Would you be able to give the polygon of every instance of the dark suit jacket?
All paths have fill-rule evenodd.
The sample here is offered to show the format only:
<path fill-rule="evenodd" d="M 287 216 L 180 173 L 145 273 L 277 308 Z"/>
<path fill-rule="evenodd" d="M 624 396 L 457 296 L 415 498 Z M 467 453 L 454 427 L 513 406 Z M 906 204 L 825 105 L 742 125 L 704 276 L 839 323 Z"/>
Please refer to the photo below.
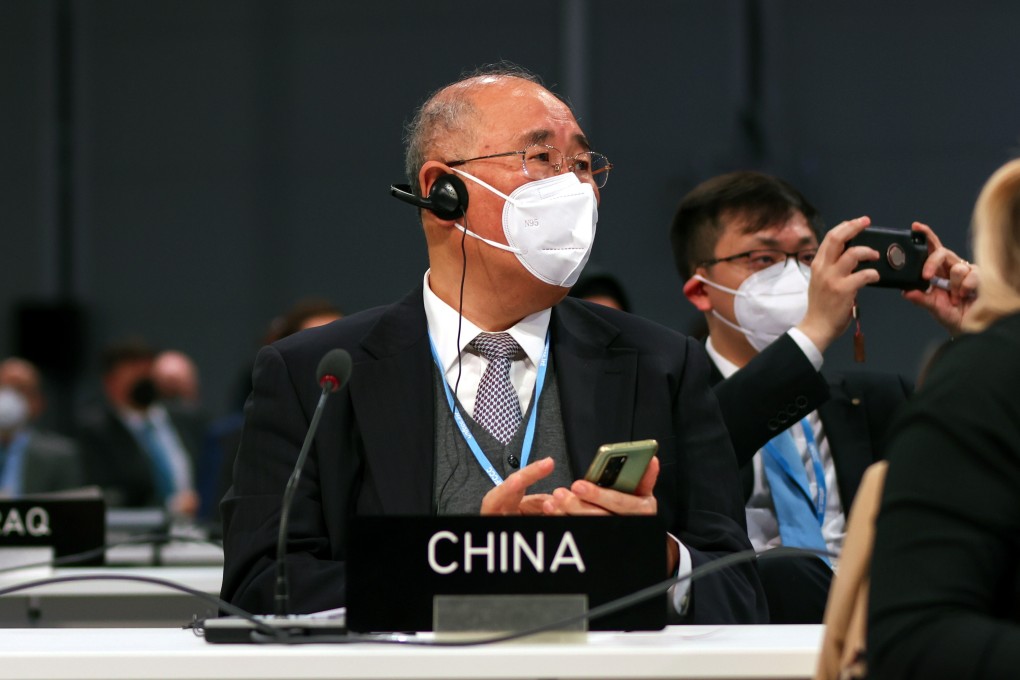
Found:
<path fill-rule="evenodd" d="M 791 336 L 784 334 L 726 381 L 713 364 L 712 379 L 725 421 L 730 431 L 741 472 L 745 500 L 750 497 L 753 485 L 753 467 L 749 463 L 754 454 L 769 440 L 814 410 L 818 411 L 834 461 L 841 500 L 845 512 L 849 510 L 866 466 L 885 457 L 885 439 L 895 413 L 912 393 L 912 385 L 898 376 L 867 372 L 852 372 L 831 375 L 818 373 Z"/>
<path fill-rule="evenodd" d="M 126 426 L 109 405 L 104 402 L 85 412 L 79 421 L 78 440 L 83 458 L 86 483 L 101 486 L 108 505 L 128 507 L 152 507 L 161 505 L 154 481 L 149 457 Z M 204 424 L 199 417 L 167 408 L 170 420 L 189 457 L 193 471 L 204 432 Z"/>
<path fill-rule="evenodd" d="M 26 494 L 42 493 L 66 490 L 81 486 L 83 482 L 81 462 L 77 448 L 72 440 L 58 435 L 32 429 L 24 454 L 21 472 L 21 493 Z"/>
<path fill-rule="evenodd" d="M 361 313 L 280 341 L 259 353 L 231 490 L 223 502 L 225 563 L 222 597 L 252 612 L 272 612 L 276 537 L 282 495 L 320 392 L 314 378 L 317 363 L 327 350 L 343 346 L 355 361 L 351 380 L 328 402 L 292 507 L 288 554 L 292 610 L 305 613 L 344 605 L 346 518 L 352 514 L 431 514 L 433 510 L 434 426 L 433 369 L 420 287 L 399 303 Z M 720 555 L 748 548 L 734 457 L 716 403 L 707 384 L 708 360 L 700 346 L 668 329 L 627 314 L 568 298 L 553 309 L 550 329 L 568 451 L 574 473 L 585 470 L 601 443 L 648 438 L 659 439 L 662 468 L 656 488 L 660 514 L 670 529 L 690 549 L 695 566 Z M 753 565 L 746 565 L 694 583 L 687 620 L 695 622 L 753 622 L 765 619 L 764 601 Z"/>

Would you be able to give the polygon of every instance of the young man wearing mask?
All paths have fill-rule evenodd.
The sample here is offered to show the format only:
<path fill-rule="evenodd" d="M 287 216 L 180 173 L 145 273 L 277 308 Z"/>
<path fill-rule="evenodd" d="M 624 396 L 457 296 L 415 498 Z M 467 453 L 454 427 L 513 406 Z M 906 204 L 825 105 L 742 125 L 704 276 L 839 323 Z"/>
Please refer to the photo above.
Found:
<path fill-rule="evenodd" d="M 705 315 L 709 331 L 706 347 L 714 365 L 715 387 L 741 469 L 749 537 L 756 550 L 783 545 L 840 553 L 844 536 L 845 517 L 866 467 L 882 456 L 881 442 L 895 408 L 907 398 L 912 387 L 898 377 L 863 372 L 834 376 L 820 374 L 825 349 L 849 327 L 856 291 L 880 276 L 873 268 L 854 271 L 860 263 L 876 259 L 879 253 L 867 247 L 846 247 L 847 242 L 870 224 L 867 216 L 847 221 L 830 230 L 820 243 L 822 223 L 815 209 L 789 183 L 761 173 L 737 172 L 712 178 L 695 188 L 682 200 L 670 229 L 674 255 L 686 298 Z M 759 559 L 759 567 L 773 623 L 821 622 L 835 558 Z"/>
<path fill-rule="evenodd" d="M 394 188 L 395 195 L 419 208 L 430 264 L 419 285 L 403 300 L 283 339 L 259 352 L 231 489 L 223 501 L 225 562 L 222 597 L 254 613 L 274 611 L 276 536 L 281 497 L 320 391 L 314 380 L 316 364 L 327 351 L 338 346 L 350 351 L 354 366 L 349 382 L 327 404 L 292 507 L 287 559 L 292 568 L 291 610 L 309 612 L 345 605 L 346 534 L 350 514 L 656 514 L 663 520 L 663 576 L 748 547 L 733 451 L 708 384 L 708 362 L 700 345 L 651 322 L 598 305 L 564 298 L 588 259 L 594 237 L 598 201 L 611 165 L 591 148 L 568 106 L 524 72 L 503 69 L 471 75 L 434 93 L 409 125 L 406 173 L 412 187 Z M 752 623 L 764 620 L 764 598 L 753 566 L 742 565 L 698 581 L 672 599 L 674 620 L 699 623 Z M 661 448 L 632 495 L 580 481 L 601 443 L 657 438 Z M 507 407 L 493 419 L 495 400 Z"/>
<path fill-rule="evenodd" d="M 66 490 L 82 485 L 81 463 L 74 441 L 56 434 L 38 429 L 32 425 L 43 413 L 45 405 L 38 372 L 33 364 L 23 359 L 13 357 L 0 361 L 0 497 L 15 497 L 30 494 Z"/>
<path fill-rule="evenodd" d="M 155 351 L 137 340 L 110 345 L 103 352 L 102 361 L 104 402 L 84 411 L 79 421 L 78 437 L 84 459 L 87 482 L 102 487 L 109 506 L 140 507 L 162 507 L 179 516 L 191 517 L 197 509 L 197 496 L 194 490 L 193 475 L 194 465 L 203 434 L 203 423 L 189 414 L 168 408 L 158 401 L 152 370 Z"/>

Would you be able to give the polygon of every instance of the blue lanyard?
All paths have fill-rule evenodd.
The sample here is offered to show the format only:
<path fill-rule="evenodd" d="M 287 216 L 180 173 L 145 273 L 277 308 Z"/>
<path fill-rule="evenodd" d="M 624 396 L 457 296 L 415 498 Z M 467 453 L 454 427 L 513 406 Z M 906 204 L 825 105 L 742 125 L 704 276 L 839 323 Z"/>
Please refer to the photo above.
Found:
<path fill-rule="evenodd" d="M 812 429 L 806 418 L 800 421 L 805 438 L 815 477 L 818 493 L 816 497 L 812 497 L 811 490 L 799 482 L 800 476 L 790 470 L 785 460 L 779 453 L 771 441 L 764 446 L 767 451 L 780 465 L 791 478 L 798 481 L 798 485 L 807 498 L 813 505 L 815 514 L 820 526 L 823 524 L 827 502 L 827 486 L 820 454 Z"/>
<path fill-rule="evenodd" d="M 452 415 L 465 441 L 478 463 L 494 485 L 500 485 L 504 480 L 484 453 L 458 409 L 453 395 L 445 376 L 445 372 L 430 333 L 430 347 L 435 364 L 439 368 L 440 376 Z M 550 343 L 549 335 L 547 331 L 543 353 L 538 364 L 538 371 L 530 415 L 525 432 L 520 459 L 521 469 L 527 465 L 534 439 L 539 399 L 543 389 L 547 368 Z"/>

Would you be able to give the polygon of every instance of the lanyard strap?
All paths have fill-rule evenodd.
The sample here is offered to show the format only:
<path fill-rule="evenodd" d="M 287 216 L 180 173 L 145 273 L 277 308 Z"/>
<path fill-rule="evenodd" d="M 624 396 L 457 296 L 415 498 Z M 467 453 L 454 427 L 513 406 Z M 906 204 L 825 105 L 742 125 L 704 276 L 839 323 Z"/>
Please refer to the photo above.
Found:
<path fill-rule="evenodd" d="M 461 434 L 478 463 L 495 486 L 501 484 L 504 480 L 484 453 L 458 409 L 452 392 L 446 379 L 444 369 L 440 360 L 430 332 L 430 347 L 434 361 L 440 372 L 440 376 L 451 412 Z M 549 333 L 547 332 L 543 352 L 539 362 L 535 390 L 529 417 L 525 432 L 520 459 L 522 468 L 528 464 L 534 439 L 538 408 L 538 402 L 543 390 L 547 370 L 550 341 Z"/>
<path fill-rule="evenodd" d="M 790 478 L 795 480 L 807 499 L 814 507 L 814 512 L 820 526 L 823 524 L 827 502 L 827 484 L 819 450 L 811 427 L 806 418 L 800 421 L 805 438 L 818 491 L 817 495 L 812 495 L 809 489 L 799 480 L 806 479 L 806 474 L 803 478 L 790 469 L 786 461 L 772 442 L 768 442 L 765 446 L 766 451 L 776 460 Z"/>

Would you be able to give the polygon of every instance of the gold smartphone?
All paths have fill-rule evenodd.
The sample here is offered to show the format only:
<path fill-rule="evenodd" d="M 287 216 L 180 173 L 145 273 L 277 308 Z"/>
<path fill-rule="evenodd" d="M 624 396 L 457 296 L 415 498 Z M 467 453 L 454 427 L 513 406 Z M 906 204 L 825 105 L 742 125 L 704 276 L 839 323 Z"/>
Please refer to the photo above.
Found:
<path fill-rule="evenodd" d="M 601 445 L 584 478 L 597 485 L 632 494 L 644 474 L 651 459 L 657 454 L 658 442 L 652 439 Z"/>

